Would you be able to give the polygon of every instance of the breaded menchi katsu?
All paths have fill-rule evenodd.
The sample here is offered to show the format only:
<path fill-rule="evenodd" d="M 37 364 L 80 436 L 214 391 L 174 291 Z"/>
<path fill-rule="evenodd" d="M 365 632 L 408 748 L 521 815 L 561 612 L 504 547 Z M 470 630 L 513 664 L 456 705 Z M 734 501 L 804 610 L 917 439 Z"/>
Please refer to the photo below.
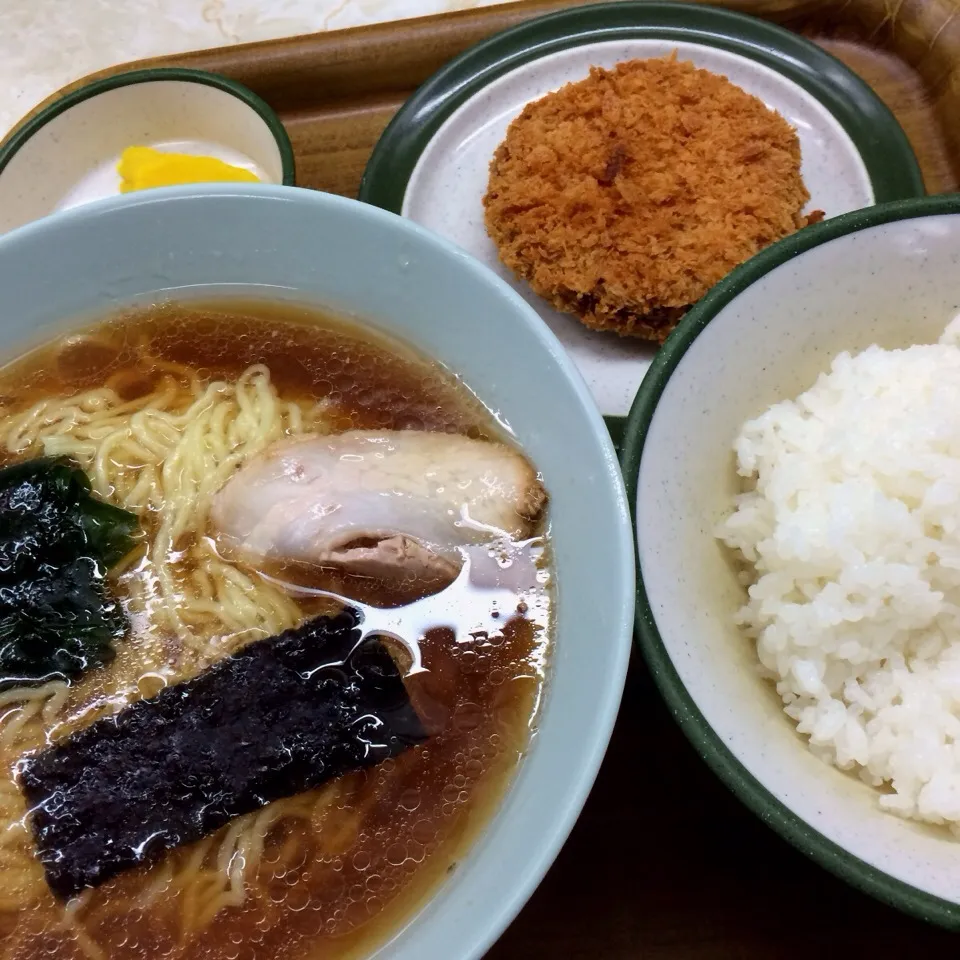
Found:
<path fill-rule="evenodd" d="M 781 115 L 725 78 L 671 57 L 623 62 L 611 69 L 591 68 L 590 75 L 525 106 L 494 154 L 484 203 L 486 226 L 503 262 L 557 308 L 576 315 L 587 327 L 662 342 L 681 316 L 718 280 L 764 247 L 823 216 L 801 212 L 811 197 L 802 181 L 799 136 Z"/>

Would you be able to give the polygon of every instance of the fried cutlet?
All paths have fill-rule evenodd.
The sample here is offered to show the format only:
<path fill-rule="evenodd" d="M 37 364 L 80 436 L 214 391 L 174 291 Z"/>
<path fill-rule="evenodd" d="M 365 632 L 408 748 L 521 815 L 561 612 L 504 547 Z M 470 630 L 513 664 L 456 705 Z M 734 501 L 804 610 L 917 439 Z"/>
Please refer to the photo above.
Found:
<path fill-rule="evenodd" d="M 592 67 L 589 76 L 527 105 L 510 126 L 491 163 L 488 190 L 484 199 L 486 227 L 504 263 L 558 309 L 577 315 L 587 327 L 661 342 L 688 308 L 729 271 L 766 246 L 823 216 L 801 213 L 810 196 L 800 176 L 800 147 L 796 131 L 777 113 L 724 78 L 671 57 L 620 63 L 610 70 Z"/>

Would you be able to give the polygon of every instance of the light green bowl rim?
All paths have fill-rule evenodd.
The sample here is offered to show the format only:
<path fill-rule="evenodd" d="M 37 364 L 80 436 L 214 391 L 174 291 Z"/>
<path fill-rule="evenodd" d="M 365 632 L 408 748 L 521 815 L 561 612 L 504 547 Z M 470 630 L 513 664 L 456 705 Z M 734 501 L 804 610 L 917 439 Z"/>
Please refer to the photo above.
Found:
<path fill-rule="evenodd" d="M 151 82 L 166 81 L 192 82 L 216 88 L 232 95 L 252 109 L 269 129 L 277 145 L 281 157 L 282 185 L 295 186 L 295 165 L 294 152 L 287 132 L 274 110 L 260 97 L 244 85 L 222 75 L 188 68 L 174 67 L 166 68 L 156 67 L 125 71 L 91 81 L 49 103 L 17 128 L 0 147 L 0 175 L 17 152 L 44 126 L 58 116 L 76 105 L 103 93 L 129 85 Z"/>
<path fill-rule="evenodd" d="M 960 930 L 960 905 L 918 889 L 855 857 L 797 816 L 754 778 L 710 726 L 681 680 L 658 631 L 646 591 L 638 555 L 636 640 L 663 698 L 680 727 L 707 764 L 750 810 L 803 853 L 853 886 L 906 913 L 951 930 Z M 627 419 L 621 463 L 635 529 L 639 473 L 646 436 L 667 382 L 700 332 L 724 308 L 753 283 L 783 264 L 815 247 L 852 233 L 892 222 L 946 214 L 960 215 L 960 194 L 897 201 L 842 215 L 806 228 L 764 250 L 719 282 L 680 322 L 657 355 L 641 385 Z"/>

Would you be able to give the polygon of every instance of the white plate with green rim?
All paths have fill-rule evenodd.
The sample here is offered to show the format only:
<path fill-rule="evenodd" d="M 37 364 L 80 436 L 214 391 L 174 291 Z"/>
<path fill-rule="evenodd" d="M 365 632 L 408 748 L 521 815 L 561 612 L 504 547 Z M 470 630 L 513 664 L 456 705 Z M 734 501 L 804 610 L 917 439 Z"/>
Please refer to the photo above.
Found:
<path fill-rule="evenodd" d="M 629 1 L 574 8 L 538 18 L 490 38 L 465 52 L 423 85 L 394 118 L 375 149 L 364 174 L 359 198 L 409 217 L 454 241 L 513 285 L 538 311 L 573 357 L 615 434 L 656 351 L 650 344 L 588 330 L 572 317 L 558 313 L 503 267 L 484 229 L 482 203 L 489 162 L 509 123 L 528 102 L 588 73 L 590 65 L 610 66 L 626 59 L 662 56 L 674 51 L 699 66 L 724 75 L 780 112 L 799 132 L 803 157 L 802 173 L 812 196 L 810 209 L 823 209 L 829 217 L 880 202 L 924 195 L 918 163 L 899 124 L 869 86 L 839 61 L 808 40 L 762 20 L 729 11 L 691 4 Z"/>

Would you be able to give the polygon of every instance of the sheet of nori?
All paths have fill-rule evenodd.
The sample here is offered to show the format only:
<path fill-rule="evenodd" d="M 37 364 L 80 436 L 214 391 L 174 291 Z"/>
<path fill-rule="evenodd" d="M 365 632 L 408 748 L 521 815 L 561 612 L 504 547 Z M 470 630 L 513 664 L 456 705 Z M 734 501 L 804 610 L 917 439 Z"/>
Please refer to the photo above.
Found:
<path fill-rule="evenodd" d="M 391 757 L 427 738 L 392 657 L 376 637 L 361 641 L 357 615 L 349 611 L 332 618 L 322 617 L 278 636 L 256 642 L 189 681 L 167 687 L 155 697 L 136 702 L 114 716 L 100 720 L 57 745 L 23 759 L 18 766 L 19 783 L 28 802 L 37 851 L 51 889 L 64 899 L 130 868 L 156 859 L 163 851 L 201 838 L 238 816 L 276 800 L 317 786 L 328 780 Z"/>

